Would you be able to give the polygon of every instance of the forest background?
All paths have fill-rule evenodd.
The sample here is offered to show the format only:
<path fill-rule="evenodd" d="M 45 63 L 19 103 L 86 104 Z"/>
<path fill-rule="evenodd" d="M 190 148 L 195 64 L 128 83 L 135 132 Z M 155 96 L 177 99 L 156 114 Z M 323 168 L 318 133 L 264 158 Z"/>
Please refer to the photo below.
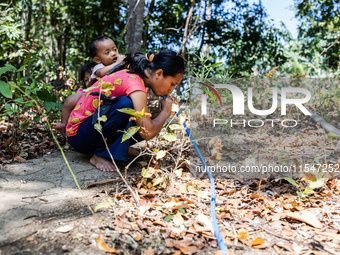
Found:
<path fill-rule="evenodd" d="M 98 35 L 107 35 L 114 39 L 121 54 L 138 51 L 159 50 L 169 48 L 181 52 L 187 61 L 187 77 L 193 74 L 203 75 L 207 78 L 240 77 L 261 77 L 272 76 L 275 68 L 275 77 L 338 77 L 340 70 L 339 62 L 340 50 L 338 38 L 340 33 L 339 9 L 340 5 L 339 0 L 294 0 L 295 17 L 299 21 L 298 36 L 295 40 L 283 22 L 280 28 L 275 27 L 260 0 L 251 4 L 245 0 L 164 1 L 152 0 L 131 0 L 127 1 L 57 0 L 38 1 L 34 0 L 1 1 L 0 28 L 0 111 L 3 121 L 10 117 L 14 135 L 17 128 L 26 129 L 31 121 L 38 122 L 46 115 L 51 120 L 59 119 L 62 103 L 68 95 L 75 92 L 80 79 L 80 69 L 83 64 L 90 61 L 88 46 L 91 39 Z M 201 74 L 202 66 L 210 66 L 209 73 Z M 185 88 L 178 86 L 177 93 L 182 94 Z M 32 107 L 36 108 L 35 104 L 39 104 L 38 111 L 31 111 Z M 21 114 L 31 115 L 22 119 Z"/>
<path fill-rule="evenodd" d="M 168 1 L 148 0 L 111 1 L 53 0 L 45 1 L 25 0 L 1 1 L 0 30 L 0 67 L 10 62 L 17 70 L 24 65 L 22 76 L 27 78 L 26 83 L 40 86 L 58 78 L 58 67 L 62 66 L 68 77 L 74 77 L 78 82 L 80 69 L 83 64 L 90 61 L 88 46 L 91 39 L 98 35 L 107 35 L 113 38 L 119 48 L 121 54 L 129 52 L 155 50 L 170 48 L 181 52 L 193 68 L 198 67 L 201 63 L 197 58 L 206 58 L 209 63 L 223 62 L 218 69 L 223 69 L 225 74 L 235 77 L 248 77 L 252 75 L 266 75 L 274 66 L 279 66 L 279 76 L 304 75 L 312 65 L 310 76 L 339 75 L 339 44 L 335 45 L 318 60 L 319 54 L 339 37 L 339 0 L 294 0 L 295 17 L 299 21 L 298 38 L 294 40 L 283 22 L 281 28 L 276 28 L 261 2 L 250 4 L 245 0 Z M 219 74 L 212 72 L 211 76 Z M 8 95 L 2 89 L 2 94 Z"/>

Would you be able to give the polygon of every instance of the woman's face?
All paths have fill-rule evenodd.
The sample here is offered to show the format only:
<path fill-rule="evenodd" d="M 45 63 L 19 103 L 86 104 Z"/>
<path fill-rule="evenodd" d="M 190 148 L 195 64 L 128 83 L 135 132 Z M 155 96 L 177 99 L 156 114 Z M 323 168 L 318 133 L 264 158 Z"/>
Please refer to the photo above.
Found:
<path fill-rule="evenodd" d="M 172 93 L 176 85 L 178 85 L 181 81 L 183 77 L 183 73 L 179 73 L 174 76 L 163 76 L 163 70 L 159 69 L 153 73 L 150 78 L 150 83 L 149 83 L 152 90 L 156 96 L 163 96 L 168 95 Z"/>

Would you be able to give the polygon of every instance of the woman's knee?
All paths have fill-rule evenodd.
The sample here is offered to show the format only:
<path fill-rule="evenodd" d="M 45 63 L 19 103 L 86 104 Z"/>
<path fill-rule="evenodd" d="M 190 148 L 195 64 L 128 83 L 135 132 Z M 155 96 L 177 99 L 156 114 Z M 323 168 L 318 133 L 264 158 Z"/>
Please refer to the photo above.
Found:
<path fill-rule="evenodd" d="M 118 96 L 117 102 L 119 105 L 118 109 L 119 108 L 133 108 L 133 104 L 131 99 L 127 96 L 120 96 L 119 98 Z"/>

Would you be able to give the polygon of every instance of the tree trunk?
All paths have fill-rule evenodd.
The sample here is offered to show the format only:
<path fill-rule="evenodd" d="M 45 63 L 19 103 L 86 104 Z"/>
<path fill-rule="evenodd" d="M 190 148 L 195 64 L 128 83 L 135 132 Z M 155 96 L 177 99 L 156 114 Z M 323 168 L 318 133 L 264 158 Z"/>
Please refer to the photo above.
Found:
<path fill-rule="evenodd" d="M 189 27 L 195 5 L 195 0 L 191 0 L 191 4 L 186 21 L 182 44 L 180 51 L 181 55 L 185 58 L 186 48 L 186 44 L 189 39 Z M 176 91 L 177 95 L 181 95 L 181 90 L 180 92 L 181 87 L 180 83 L 178 86 L 177 84 Z"/>
<path fill-rule="evenodd" d="M 31 28 L 32 12 L 32 2 L 30 1 L 28 1 L 28 9 L 27 13 L 24 14 L 25 24 L 25 41 L 28 41 L 29 39 L 30 32 Z"/>
<path fill-rule="evenodd" d="M 143 28 L 144 8 L 145 4 L 145 0 L 129 0 L 129 16 L 127 28 L 126 43 L 127 46 L 126 51 L 129 53 L 134 53 L 140 50 L 141 46 Z"/>
<path fill-rule="evenodd" d="M 209 56 L 210 47 L 209 46 L 210 36 L 210 32 L 207 26 L 207 29 L 205 31 L 204 39 L 206 43 L 205 46 L 205 58 L 208 58 Z M 209 24 L 210 19 L 211 21 L 212 9 L 212 1 L 210 0 L 209 1 L 207 12 L 207 24 Z"/>
<path fill-rule="evenodd" d="M 149 24 L 151 19 L 151 14 L 153 13 L 155 4 L 155 0 L 151 0 L 148 10 L 148 13 L 146 18 L 147 22 L 146 21 L 143 35 L 143 48 L 146 49 L 148 48 L 149 40 L 150 36 L 151 37 L 148 32 L 149 28 Z"/>
<path fill-rule="evenodd" d="M 27 6 L 28 4 L 28 11 L 23 14 L 25 26 L 24 31 L 25 29 L 25 41 L 29 41 L 29 37 L 31 29 L 32 19 L 32 2 L 29 0 Z M 30 73 L 31 62 L 29 62 L 28 67 L 23 72 L 23 76 L 24 76 L 28 77 Z"/>

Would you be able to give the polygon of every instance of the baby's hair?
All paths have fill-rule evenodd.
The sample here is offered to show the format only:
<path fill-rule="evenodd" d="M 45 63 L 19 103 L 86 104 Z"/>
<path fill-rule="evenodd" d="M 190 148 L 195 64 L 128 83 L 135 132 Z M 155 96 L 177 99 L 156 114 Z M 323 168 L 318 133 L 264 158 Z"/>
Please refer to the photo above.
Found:
<path fill-rule="evenodd" d="M 95 62 L 89 62 L 91 63 L 87 63 L 82 66 L 81 71 L 81 80 L 83 81 L 85 77 L 85 73 L 92 73 L 92 71 L 95 65 L 97 65 L 97 63 Z"/>
<path fill-rule="evenodd" d="M 148 78 L 144 71 L 149 68 L 152 71 L 159 69 L 163 69 L 163 73 L 164 77 L 169 76 L 175 77 L 174 76 L 179 73 L 184 73 L 185 69 L 185 66 L 183 57 L 177 53 L 171 50 L 166 50 L 158 53 L 151 51 L 146 54 L 139 52 L 133 54 L 129 54 L 124 60 L 127 64 L 130 64 L 130 69 L 129 73 L 133 73 L 137 74 L 143 78 Z"/>
<path fill-rule="evenodd" d="M 82 66 L 81 71 L 80 77 L 82 82 L 84 82 L 86 72 L 87 73 L 93 74 L 92 73 L 92 71 L 95 65 L 97 65 L 97 63 L 93 62 L 89 62 L 91 63 L 87 63 Z"/>
<path fill-rule="evenodd" d="M 97 53 L 96 42 L 99 41 L 103 41 L 107 39 L 111 39 L 112 40 L 110 37 L 104 36 L 98 36 L 94 38 L 93 38 L 89 45 L 89 48 L 90 54 L 92 58 L 96 57 Z"/>

